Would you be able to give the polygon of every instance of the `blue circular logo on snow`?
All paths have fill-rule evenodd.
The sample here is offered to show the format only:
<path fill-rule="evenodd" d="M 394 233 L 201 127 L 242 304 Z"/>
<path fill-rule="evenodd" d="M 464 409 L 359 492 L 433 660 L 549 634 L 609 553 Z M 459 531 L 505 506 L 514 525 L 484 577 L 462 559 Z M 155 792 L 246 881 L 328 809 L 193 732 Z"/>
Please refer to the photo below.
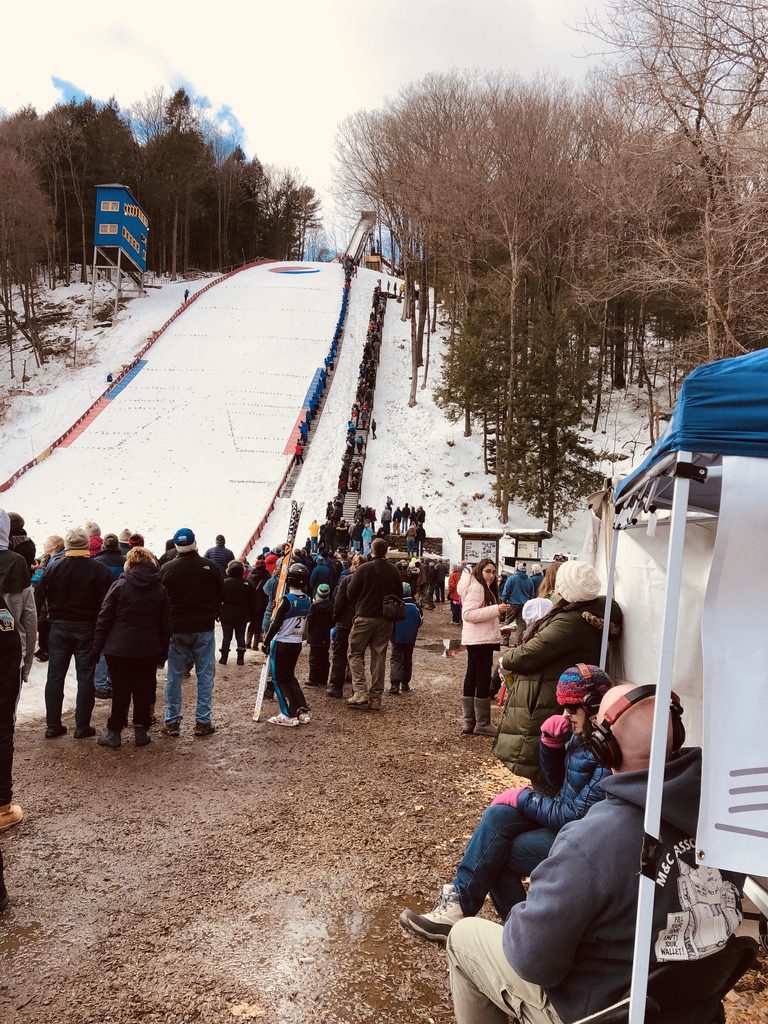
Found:
<path fill-rule="evenodd" d="M 276 273 L 293 275 L 304 274 L 313 274 L 319 272 L 319 268 L 306 267 L 290 265 L 274 267 L 268 268 L 270 272 Z"/>

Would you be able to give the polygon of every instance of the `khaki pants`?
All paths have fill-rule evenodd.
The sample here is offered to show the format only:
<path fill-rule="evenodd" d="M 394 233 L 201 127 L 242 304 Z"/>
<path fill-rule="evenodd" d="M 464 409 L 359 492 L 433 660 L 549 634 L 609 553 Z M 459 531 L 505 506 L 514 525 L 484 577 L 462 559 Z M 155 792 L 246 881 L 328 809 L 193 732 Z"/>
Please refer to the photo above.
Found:
<path fill-rule="evenodd" d="M 471 917 L 460 920 L 450 931 L 447 944 L 449 976 L 457 1024 L 508 1024 L 510 1016 L 515 1016 L 521 1024 L 562 1024 L 541 986 L 526 982 L 516 974 L 505 958 L 502 947 L 503 926 L 484 919 Z"/>
<path fill-rule="evenodd" d="M 368 696 L 369 706 L 380 707 L 384 688 L 387 650 L 392 633 L 392 623 L 384 618 L 371 618 L 356 616 L 349 636 L 348 661 L 352 679 L 353 693 Z M 370 687 L 366 684 L 364 652 L 370 646 Z"/>

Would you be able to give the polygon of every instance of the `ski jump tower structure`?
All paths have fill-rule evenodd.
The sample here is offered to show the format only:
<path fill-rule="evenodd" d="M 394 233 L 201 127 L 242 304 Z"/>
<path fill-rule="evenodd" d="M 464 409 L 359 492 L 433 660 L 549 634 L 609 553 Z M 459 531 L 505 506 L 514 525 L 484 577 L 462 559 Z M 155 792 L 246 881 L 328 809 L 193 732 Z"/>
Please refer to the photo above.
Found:
<path fill-rule="evenodd" d="M 115 289 L 115 315 L 121 290 L 122 275 L 126 274 L 136 283 L 140 296 L 143 292 L 149 230 L 149 219 L 131 192 L 124 184 L 112 183 L 97 186 L 90 314 L 90 329 L 93 321 L 96 282 L 99 275 L 108 279 Z"/>

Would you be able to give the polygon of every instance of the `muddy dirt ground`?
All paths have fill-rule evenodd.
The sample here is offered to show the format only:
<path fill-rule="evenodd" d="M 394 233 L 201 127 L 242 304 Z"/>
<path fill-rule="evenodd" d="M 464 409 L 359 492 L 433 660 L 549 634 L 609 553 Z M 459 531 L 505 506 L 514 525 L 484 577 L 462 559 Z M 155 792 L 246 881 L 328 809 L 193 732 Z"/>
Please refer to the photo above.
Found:
<path fill-rule="evenodd" d="M 414 659 L 413 693 L 397 697 L 386 695 L 382 714 L 354 711 L 316 690 L 306 690 L 314 710 L 311 724 L 290 730 L 252 722 L 250 714 L 262 655 L 249 651 L 245 668 L 217 666 L 213 737 L 194 738 L 194 677 L 185 683 L 185 718 L 180 739 L 164 738 L 155 727 L 151 746 L 136 750 L 129 729 L 119 752 L 97 747 L 95 740 L 75 741 L 70 735 L 45 742 L 41 722 L 20 725 L 16 735 L 15 793 L 27 813 L 23 823 L 1 836 L 11 905 L 0 921 L 0 1020 L 17 1024 L 115 1022 L 311 1022 L 315 1024 L 439 1024 L 453 1020 L 443 951 L 402 934 L 396 921 L 403 906 L 430 907 L 441 884 L 448 880 L 483 807 L 512 778 L 490 755 L 490 738 L 461 738 L 458 721 L 464 657 L 442 657 L 442 637 L 459 637 L 441 606 L 428 616 Z M 758 1021 L 763 997 L 750 987 L 729 1005 L 729 1021 Z M 109 709 L 98 701 L 94 721 L 101 732 Z M 299 665 L 299 679 L 306 678 L 306 653 Z"/>

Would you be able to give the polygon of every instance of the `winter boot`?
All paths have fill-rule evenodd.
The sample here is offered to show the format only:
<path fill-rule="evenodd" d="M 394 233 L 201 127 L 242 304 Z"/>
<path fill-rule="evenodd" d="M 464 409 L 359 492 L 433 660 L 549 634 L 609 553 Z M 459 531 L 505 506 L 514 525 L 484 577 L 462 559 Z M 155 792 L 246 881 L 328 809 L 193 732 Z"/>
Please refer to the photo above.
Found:
<path fill-rule="evenodd" d="M 245 664 L 244 653 L 246 651 L 239 649 L 237 651 L 237 659 L 236 663 L 241 666 Z"/>
<path fill-rule="evenodd" d="M 228 655 L 229 651 L 222 649 L 220 652 L 221 656 L 219 660 L 219 664 L 226 665 L 227 663 Z"/>
<path fill-rule="evenodd" d="M 0 832 L 4 831 L 21 821 L 23 818 L 23 812 L 21 806 L 13 803 L 9 803 L 0 807 Z"/>
<path fill-rule="evenodd" d="M 409 932 L 419 937 L 444 946 L 452 926 L 464 917 L 457 892 L 452 882 L 442 886 L 441 894 L 433 910 L 423 915 L 419 915 L 408 909 L 402 913 L 399 920 L 402 927 Z"/>
<path fill-rule="evenodd" d="M 136 747 L 140 747 L 145 746 L 151 743 L 151 738 L 146 728 L 141 726 L 134 726 L 135 738 L 135 743 Z"/>
<path fill-rule="evenodd" d="M 98 744 L 105 747 L 116 749 L 121 747 L 121 734 L 116 731 L 108 729 L 104 735 L 98 737 Z"/>
<path fill-rule="evenodd" d="M 476 723 L 474 730 L 474 735 L 496 736 L 497 729 L 491 723 L 490 698 L 480 699 L 475 697 L 474 702 L 474 707 Z"/>
<path fill-rule="evenodd" d="M 475 727 L 475 705 L 474 698 L 470 697 L 462 697 L 463 717 L 462 734 L 473 734 Z"/>

